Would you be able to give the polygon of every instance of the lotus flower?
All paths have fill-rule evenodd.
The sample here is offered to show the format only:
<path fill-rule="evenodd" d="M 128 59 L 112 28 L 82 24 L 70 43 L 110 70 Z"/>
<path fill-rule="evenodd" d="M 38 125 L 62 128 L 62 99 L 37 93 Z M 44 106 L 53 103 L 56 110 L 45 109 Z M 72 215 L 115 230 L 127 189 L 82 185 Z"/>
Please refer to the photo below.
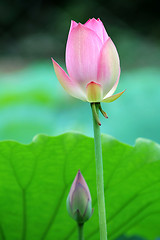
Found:
<path fill-rule="evenodd" d="M 71 21 L 71 24 L 66 47 L 66 64 L 68 75 L 66 73 L 58 64 L 55 60 L 52 59 L 55 72 L 58 79 L 64 89 L 71 95 L 84 101 L 93 102 L 111 102 L 115 100 L 122 95 L 123 92 L 113 95 L 117 87 L 119 81 L 120 73 L 120 66 L 119 57 L 115 46 L 111 39 L 108 35 L 100 19 L 93 18 L 88 20 L 85 24 L 77 23 L 75 21 Z"/>
<path fill-rule="evenodd" d="M 74 180 L 69 193 L 67 200 L 67 209 L 69 214 L 73 219 L 79 223 L 83 223 L 89 219 L 92 215 L 93 212 L 92 207 L 91 197 L 89 189 L 86 182 L 81 173 L 80 170 L 79 170 Z"/>

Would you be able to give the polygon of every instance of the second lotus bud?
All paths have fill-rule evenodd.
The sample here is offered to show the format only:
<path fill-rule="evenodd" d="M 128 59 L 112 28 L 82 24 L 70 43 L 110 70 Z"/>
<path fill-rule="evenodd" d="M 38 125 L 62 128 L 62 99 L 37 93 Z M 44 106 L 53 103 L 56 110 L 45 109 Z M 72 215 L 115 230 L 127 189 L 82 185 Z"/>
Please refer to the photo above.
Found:
<path fill-rule="evenodd" d="M 92 209 L 92 204 L 90 192 L 88 187 L 80 171 L 81 170 L 79 170 L 74 180 L 69 193 L 67 200 L 67 209 L 69 214 L 73 219 L 79 223 L 83 223 L 89 219 L 92 215 L 93 210 Z"/>

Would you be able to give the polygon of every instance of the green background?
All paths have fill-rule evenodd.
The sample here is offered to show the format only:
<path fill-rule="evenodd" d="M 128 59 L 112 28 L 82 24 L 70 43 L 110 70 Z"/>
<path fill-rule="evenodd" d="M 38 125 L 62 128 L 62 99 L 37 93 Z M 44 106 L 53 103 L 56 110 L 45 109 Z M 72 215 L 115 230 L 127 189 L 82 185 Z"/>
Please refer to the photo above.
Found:
<path fill-rule="evenodd" d="M 56 135 L 68 131 L 79 131 L 89 136 L 93 136 L 92 129 L 92 120 L 91 111 L 89 103 L 82 102 L 67 95 L 60 85 L 55 75 L 52 65 L 51 60 L 40 62 L 35 62 L 26 66 L 22 69 L 17 71 L 4 73 L 0 74 L 1 79 L 0 84 L 0 139 L 14 139 L 24 143 L 29 143 L 36 134 L 43 133 L 50 135 Z M 126 89 L 126 92 L 116 101 L 112 103 L 103 103 L 102 106 L 109 116 L 108 120 L 101 117 L 102 126 L 100 131 L 111 135 L 122 141 L 133 145 L 137 137 L 149 138 L 158 142 L 160 133 L 159 129 L 160 117 L 159 110 L 160 96 L 159 91 L 160 87 L 159 74 L 159 68 L 150 67 L 146 68 L 138 68 L 126 71 L 122 71 L 120 81 L 117 92 Z"/>
<path fill-rule="evenodd" d="M 101 19 L 109 35 L 112 39 L 116 46 L 120 57 L 121 67 L 121 75 L 117 92 L 127 89 L 123 96 L 112 104 L 102 104 L 109 117 L 109 120 L 101 119 L 102 123 L 101 131 L 111 135 L 122 141 L 134 145 L 136 137 L 142 137 L 149 138 L 158 142 L 160 141 L 159 136 L 160 132 L 159 128 L 160 116 L 159 112 L 160 96 L 159 92 L 160 86 L 160 38 L 159 31 L 160 23 L 159 12 L 154 0 L 151 2 L 146 0 L 134 1 L 129 1 L 122 0 L 116 1 L 110 0 L 106 1 L 102 0 L 75 1 L 71 0 L 66 1 L 36 0 L 32 1 L 6 0 L 1 0 L 0 25 L 1 29 L 0 48 L 0 139 L 14 139 L 24 143 L 30 143 L 35 134 L 42 133 L 50 135 L 55 135 L 72 130 L 79 131 L 92 137 L 92 132 L 91 113 L 89 104 L 72 98 L 67 95 L 61 87 L 56 78 L 51 61 L 51 56 L 60 64 L 65 67 L 65 47 L 71 19 L 84 24 L 88 19 L 93 17 Z"/>
<path fill-rule="evenodd" d="M 109 0 L 83 0 L 78 2 L 71 0 L 66 1 L 36 0 L 21 1 L 17 0 L 1 0 L 0 25 L 1 32 L 0 47 L 0 140 L 9 139 L 14 139 L 24 143 L 30 143 L 35 134 L 44 133 L 50 135 L 56 135 L 70 130 L 79 131 L 89 136 L 93 136 L 92 131 L 91 113 L 89 104 L 72 98 L 65 93 L 55 76 L 51 61 L 51 56 L 65 68 L 65 47 L 71 19 L 84 24 L 88 19 L 93 17 L 101 19 L 109 35 L 112 39 L 116 46 L 120 57 L 121 67 L 121 75 L 117 92 L 127 89 L 121 98 L 114 102 L 102 106 L 109 116 L 108 120 L 101 118 L 102 126 L 100 131 L 111 135 L 122 141 L 133 145 L 137 137 L 149 138 L 158 142 L 160 133 L 159 127 L 160 117 L 159 111 L 160 97 L 159 91 L 160 87 L 160 35 L 159 33 L 160 21 L 158 8 L 155 0 L 151 2 L 146 0 L 134 1 L 129 1 L 121 0 L 117 1 Z"/>
<path fill-rule="evenodd" d="M 42 135 L 36 136 L 31 144 L 25 145 L 12 141 L 6 141 L 0 142 L 0 240 L 50 240 L 54 239 L 61 240 L 73 240 L 78 239 L 77 233 L 76 222 L 69 217 L 66 208 L 66 200 L 72 183 L 79 169 L 80 169 L 89 187 L 92 198 L 92 205 L 94 209 L 93 215 L 84 226 L 85 240 L 95 240 L 99 239 L 98 213 L 96 187 L 96 172 L 94 156 L 94 139 L 80 134 L 67 133 L 54 137 L 50 137 Z M 111 137 L 106 135 L 102 135 L 103 162 L 104 164 L 104 189 L 105 195 L 108 237 L 108 240 L 114 240 L 122 236 L 122 240 L 124 240 L 124 234 L 128 237 L 139 235 L 142 239 L 152 240 L 160 236 L 160 220 L 159 216 L 160 210 L 160 190 L 159 172 L 160 168 L 160 146 L 151 140 L 137 139 L 135 147 L 122 143 Z"/>

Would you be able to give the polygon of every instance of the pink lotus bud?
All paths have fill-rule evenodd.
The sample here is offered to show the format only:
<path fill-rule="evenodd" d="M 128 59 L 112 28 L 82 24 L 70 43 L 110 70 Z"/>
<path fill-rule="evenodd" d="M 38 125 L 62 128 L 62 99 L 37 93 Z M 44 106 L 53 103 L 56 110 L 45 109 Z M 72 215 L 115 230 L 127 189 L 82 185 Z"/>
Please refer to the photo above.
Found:
<path fill-rule="evenodd" d="M 92 205 L 90 192 L 88 187 L 80 171 L 81 170 L 79 170 L 75 178 L 70 190 L 67 200 L 67 209 L 69 214 L 73 219 L 79 223 L 83 223 L 88 220 L 91 216 L 93 211 L 92 210 Z"/>
<path fill-rule="evenodd" d="M 117 87 L 120 75 L 120 66 L 119 57 L 115 46 L 111 39 L 108 35 L 100 19 L 93 18 L 88 20 L 85 24 L 77 23 L 75 21 L 71 21 L 71 25 L 68 37 L 66 49 L 66 64 L 68 75 L 65 72 L 58 64 L 57 62 L 52 59 L 56 75 L 63 88 L 71 95 L 84 101 L 93 102 L 111 102 L 115 100 L 122 95 L 124 91 L 113 96 L 112 96 L 115 91 Z"/>

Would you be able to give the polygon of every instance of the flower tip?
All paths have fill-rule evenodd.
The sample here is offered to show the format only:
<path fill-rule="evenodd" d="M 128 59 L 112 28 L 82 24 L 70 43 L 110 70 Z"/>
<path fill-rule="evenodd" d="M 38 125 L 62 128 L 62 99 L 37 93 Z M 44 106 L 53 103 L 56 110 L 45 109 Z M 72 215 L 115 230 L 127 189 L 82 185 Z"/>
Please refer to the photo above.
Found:
<path fill-rule="evenodd" d="M 53 58 L 51 56 L 52 63 L 54 68 L 55 65 L 55 62 Z"/>
<path fill-rule="evenodd" d="M 52 62 L 54 65 L 55 62 L 53 58 L 51 57 Z"/>
<path fill-rule="evenodd" d="M 76 27 L 78 28 L 76 29 L 80 29 L 83 28 L 83 24 L 79 22 L 79 24 L 78 22 Z"/>
<path fill-rule="evenodd" d="M 54 70 L 57 65 L 58 65 L 56 61 L 51 57 L 51 59 L 53 64 Z"/>
<path fill-rule="evenodd" d="M 85 24 L 91 21 L 90 17 Z"/>
<path fill-rule="evenodd" d="M 102 110 L 101 112 L 103 116 L 107 119 L 108 119 L 108 116 L 106 112 Z"/>
<path fill-rule="evenodd" d="M 98 125 L 101 126 L 101 122 L 98 122 Z"/>
<path fill-rule="evenodd" d="M 75 27 L 77 26 L 77 22 L 73 20 L 71 20 L 71 30 Z"/>
<path fill-rule="evenodd" d="M 91 21 L 100 21 L 100 18 L 97 18 L 97 19 L 93 17 L 94 18 L 88 19 Z"/>
<path fill-rule="evenodd" d="M 121 96 L 126 90 L 128 89 L 124 89 L 121 93 Z"/>

